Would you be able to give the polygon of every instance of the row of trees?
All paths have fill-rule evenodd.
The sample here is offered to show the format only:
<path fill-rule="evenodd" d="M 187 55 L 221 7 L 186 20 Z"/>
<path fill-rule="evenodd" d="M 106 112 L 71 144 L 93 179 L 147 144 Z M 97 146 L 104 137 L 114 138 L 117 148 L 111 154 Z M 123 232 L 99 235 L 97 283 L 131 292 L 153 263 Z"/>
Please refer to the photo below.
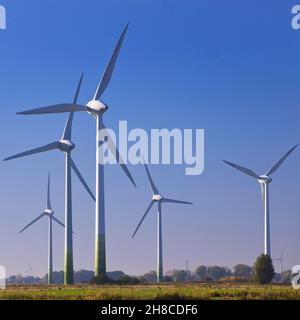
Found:
<path fill-rule="evenodd" d="M 43 284 L 47 283 L 48 275 L 48 274 L 41 278 L 40 277 L 28 276 L 22 276 L 21 274 L 17 274 L 19 275 L 9 277 L 7 280 L 7 284 Z M 77 283 L 90 283 L 94 276 L 94 272 L 93 271 L 85 270 L 74 271 L 74 282 Z M 53 283 L 58 284 L 63 284 L 64 282 L 64 272 L 62 271 L 57 271 L 53 272 Z M 116 271 L 114 272 L 109 272 L 108 275 L 109 279 L 116 281 L 126 275 L 121 271 Z"/>
<path fill-rule="evenodd" d="M 290 270 L 282 273 L 283 274 L 275 274 L 271 258 L 265 255 L 261 255 L 257 259 L 253 267 L 243 264 L 239 264 L 230 269 L 225 267 L 215 266 L 206 266 L 202 265 L 197 268 L 194 272 L 186 270 L 175 270 L 167 272 L 164 279 L 167 282 L 190 282 L 235 281 L 239 282 L 244 281 L 253 281 L 259 283 L 270 283 L 272 280 L 278 283 L 289 283 L 292 275 Z M 127 275 L 121 271 L 112 272 L 108 273 L 107 277 L 95 279 L 93 271 L 81 270 L 74 273 L 75 283 L 93 283 L 97 284 L 106 283 L 132 284 L 145 283 L 155 283 L 157 278 L 155 271 L 151 271 L 139 277 L 133 277 Z M 20 275 L 13 276 L 8 279 L 8 284 L 42 284 L 47 282 L 47 274 L 42 278 L 28 276 L 30 277 L 23 277 Z M 63 280 L 64 276 L 63 271 L 58 272 L 54 272 L 53 277 L 54 283 L 59 284 L 63 284 Z"/>
<path fill-rule="evenodd" d="M 276 275 L 274 269 L 272 261 L 269 256 L 262 254 L 257 259 L 253 267 L 243 264 L 235 265 L 232 270 L 226 267 L 214 266 L 200 266 L 193 272 L 186 270 L 175 270 L 167 272 L 164 278 L 164 282 L 208 282 L 217 281 L 230 282 L 234 281 L 239 282 L 254 282 L 264 284 L 268 284 L 273 280 L 278 283 L 289 283 L 291 279 L 291 271 Z M 138 278 L 141 282 L 152 283 L 156 282 L 156 271 L 152 271 Z"/>
<path fill-rule="evenodd" d="M 253 267 L 247 265 L 241 264 L 234 266 L 232 270 L 225 267 L 214 266 L 210 267 L 204 266 L 200 266 L 196 269 L 194 273 L 189 272 L 185 271 L 178 271 L 176 270 L 168 274 L 169 277 L 173 279 L 173 281 L 206 281 L 204 282 L 213 281 L 252 281 L 257 283 L 266 284 L 270 283 L 274 278 L 276 274 L 274 268 L 271 258 L 267 255 L 261 254 L 257 259 Z M 276 281 L 281 282 L 290 281 L 290 273 L 288 279 L 281 279 L 283 275 L 277 275 Z"/>

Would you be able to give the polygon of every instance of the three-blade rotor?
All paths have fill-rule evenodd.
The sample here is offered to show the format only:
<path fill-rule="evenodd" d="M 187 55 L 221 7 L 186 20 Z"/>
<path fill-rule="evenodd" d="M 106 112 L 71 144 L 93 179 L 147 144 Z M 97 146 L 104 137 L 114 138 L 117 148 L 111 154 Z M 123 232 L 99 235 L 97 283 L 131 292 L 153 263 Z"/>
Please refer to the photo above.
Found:
<path fill-rule="evenodd" d="M 71 140 L 71 131 L 72 123 L 74 112 L 89 112 L 93 114 L 98 111 L 92 109 L 87 105 L 81 105 L 77 103 L 78 97 L 83 75 L 82 75 L 74 98 L 73 103 L 65 103 L 48 106 L 40 108 L 33 109 L 25 111 L 19 112 L 16 114 L 25 115 L 50 114 L 60 113 L 64 113 L 69 112 L 70 114 L 65 129 L 62 140 Z M 98 101 L 101 97 L 108 86 L 112 77 L 113 72 L 121 49 L 123 41 L 125 37 L 129 24 L 127 24 L 122 33 L 119 39 L 111 57 L 109 61 L 101 79 L 98 85 L 94 96 L 93 101 Z M 119 151 L 112 140 L 108 138 L 108 146 L 110 150 L 114 155 L 118 163 L 133 185 L 136 187 L 135 182 L 126 165 L 120 155 Z M 59 145 L 55 146 L 55 145 L 48 146 L 48 145 L 44 147 L 43 151 L 48 151 L 50 147 L 59 149 Z M 106 129 L 102 121 L 102 116 L 101 118 L 102 126 L 104 131 Z M 35 150 L 31 150 L 25 155 L 29 155 Z M 13 157 L 14 158 L 24 156 L 21 154 Z M 5 159 L 6 160 L 10 160 L 12 157 Z M 35 153 L 39 152 L 38 149 Z"/>
<path fill-rule="evenodd" d="M 285 154 L 272 168 L 267 171 L 265 175 L 261 176 L 257 175 L 255 172 L 250 169 L 247 168 L 228 161 L 224 160 L 225 163 L 234 168 L 258 180 L 264 180 L 264 178 L 268 178 L 269 177 L 278 170 L 285 161 L 289 156 L 298 146 L 299 145 L 296 145 Z"/>
<path fill-rule="evenodd" d="M 163 203 L 171 203 L 180 204 L 191 205 L 194 203 L 166 198 L 165 198 L 159 194 L 158 188 L 156 186 L 145 161 L 144 160 L 144 165 L 149 182 L 153 193 L 152 201 L 150 203 L 146 211 L 142 217 L 135 230 L 132 236 L 133 239 L 140 228 L 146 217 L 155 203 L 156 201 L 160 207 Z"/>
<path fill-rule="evenodd" d="M 228 161 L 224 160 L 225 163 L 234 168 L 254 178 L 260 182 L 262 195 L 263 205 L 264 206 L 266 205 L 265 201 L 266 195 L 266 184 L 270 183 L 273 180 L 269 177 L 276 172 L 290 155 L 298 146 L 299 145 L 297 145 L 292 148 L 272 167 L 267 171 L 265 175 L 260 176 L 250 169 L 247 168 Z"/>
<path fill-rule="evenodd" d="M 53 150 L 58 150 L 63 152 L 67 152 L 71 153 L 72 149 L 76 146 L 71 142 L 73 118 L 74 114 L 75 113 L 71 112 L 68 117 L 61 140 L 36 148 L 14 155 L 4 159 L 6 161 L 24 157 L 36 154 Z M 95 196 L 91 190 L 88 186 L 79 170 L 71 157 L 71 166 L 81 183 L 90 196 L 95 202 Z M 77 102 L 80 91 L 83 78 L 83 73 L 82 73 L 76 90 L 73 102 L 75 103 Z"/>
<path fill-rule="evenodd" d="M 30 227 L 30 226 L 34 224 L 38 221 L 45 216 L 46 216 L 50 217 L 48 218 L 54 221 L 63 227 L 65 227 L 65 226 L 60 220 L 55 217 L 54 218 L 54 213 L 52 210 L 50 196 L 50 173 L 48 174 L 47 193 L 46 206 L 46 210 L 36 218 L 19 231 L 20 234 Z"/>
<path fill-rule="evenodd" d="M 108 86 L 112 76 L 122 44 L 128 28 L 129 24 L 127 24 L 124 30 L 121 35 L 119 40 L 115 48 L 107 66 L 101 79 L 96 90 L 93 100 L 99 100 Z M 83 105 L 77 104 L 77 99 L 74 99 L 73 103 L 64 103 L 53 105 L 48 106 L 40 108 L 37 108 L 25 111 L 18 112 L 17 114 L 22 115 L 31 115 L 44 114 L 55 113 L 76 112 L 89 111 L 89 107 Z"/>

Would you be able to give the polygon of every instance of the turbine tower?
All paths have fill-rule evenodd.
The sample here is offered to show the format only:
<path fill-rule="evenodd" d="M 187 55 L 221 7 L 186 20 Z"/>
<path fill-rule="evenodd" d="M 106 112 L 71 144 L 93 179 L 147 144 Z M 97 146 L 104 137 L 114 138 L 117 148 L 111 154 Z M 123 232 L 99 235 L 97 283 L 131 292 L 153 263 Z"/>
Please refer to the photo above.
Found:
<path fill-rule="evenodd" d="M 36 222 L 45 216 L 49 217 L 49 224 L 48 245 L 48 284 L 52 284 L 53 282 L 53 251 L 52 253 L 53 248 L 52 239 L 53 241 L 52 232 L 52 223 L 53 221 L 62 226 L 62 228 L 66 226 L 54 216 L 54 212 L 52 209 L 50 199 L 50 174 L 49 172 L 48 179 L 47 198 L 45 211 L 25 227 L 19 232 L 20 234 Z"/>
<path fill-rule="evenodd" d="M 106 243 L 105 220 L 105 206 L 104 179 L 103 154 L 101 151 L 103 132 L 107 138 L 106 142 L 108 147 L 117 160 L 122 169 L 128 177 L 133 185 L 136 187 L 134 180 L 120 155 L 120 154 L 109 135 L 103 122 L 103 115 L 108 110 L 108 106 L 101 100 L 100 100 L 111 79 L 116 62 L 129 24 L 127 24 L 121 35 L 98 86 L 95 94 L 92 100 L 85 105 L 79 105 L 76 101 L 71 104 L 70 103 L 66 103 L 54 105 L 17 113 L 17 114 L 28 115 L 73 112 L 86 111 L 96 119 L 96 197 L 95 220 L 95 276 L 106 275 Z"/>
<path fill-rule="evenodd" d="M 155 203 L 157 203 L 158 208 L 157 223 L 157 282 L 163 282 L 163 257 L 162 234 L 162 204 L 169 203 L 183 204 L 192 205 L 193 203 L 183 201 L 175 200 L 163 197 L 159 192 L 151 176 L 148 167 L 144 161 L 144 164 L 148 178 L 153 194 L 152 199 L 145 213 L 142 217 L 138 225 L 133 234 L 132 238 L 134 238 L 146 217 Z"/>
<path fill-rule="evenodd" d="M 56 149 L 64 153 L 65 157 L 65 226 L 66 224 L 65 233 L 65 239 L 64 278 L 64 284 L 73 284 L 73 250 L 72 205 L 71 168 L 75 173 L 86 190 L 95 202 L 95 197 L 85 181 L 83 177 L 71 157 L 71 151 L 75 148 L 75 144 L 71 141 L 72 135 L 72 125 L 74 113 L 70 112 L 62 137 L 59 141 L 54 142 L 41 147 L 30 150 L 4 159 L 5 161 L 52 150 Z M 76 104 L 78 98 L 83 77 L 82 73 L 74 98 L 73 103 Z"/>
<path fill-rule="evenodd" d="M 298 146 L 297 145 L 290 150 L 270 169 L 263 175 L 259 176 L 253 171 L 247 168 L 224 160 L 225 163 L 242 172 L 254 178 L 259 182 L 261 186 L 263 203 L 264 211 L 264 254 L 271 257 L 271 249 L 270 226 L 270 214 L 269 191 L 269 186 L 272 181 L 271 175 L 275 173 L 289 156 Z"/>

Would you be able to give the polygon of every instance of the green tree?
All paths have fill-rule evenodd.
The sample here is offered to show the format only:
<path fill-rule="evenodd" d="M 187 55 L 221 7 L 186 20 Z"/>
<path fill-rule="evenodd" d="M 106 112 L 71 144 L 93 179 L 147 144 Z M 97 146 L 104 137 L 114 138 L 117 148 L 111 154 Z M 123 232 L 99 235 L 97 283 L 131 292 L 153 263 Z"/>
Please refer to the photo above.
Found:
<path fill-rule="evenodd" d="M 239 264 L 233 267 L 233 274 L 235 277 L 246 278 L 250 278 L 252 273 L 252 268 L 250 266 L 242 264 Z"/>
<path fill-rule="evenodd" d="M 173 280 L 171 276 L 166 275 L 166 277 L 165 275 L 163 281 L 167 283 L 169 283 L 173 282 Z"/>
<path fill-rule="evenodd" d="M 145 274 L 141 277 L 144 282 L 154 283 L 157 282 L 157 275 L 156 271 L 151 271 Z"/>
<path fill-rule="evenodd" d="M 122 285 L 136 285 L 141 283 L 141 280 L 136 277 L 134 277 L 127 275 L 123 275 L 117 282 Z"/>
<path fill-rule="evenodd" d="M 205 266 L 199 266 L 196 270 L 195 272 L 195 276 L 197 280 L 203 281 L 206 278 L 207 274 L 207 267 Z"/>
<path fill-rule="evenodd" d="M 269 255 L 261 254 L 257 259 L 253 267 L 253 278 L 255 282 L 262 284 L 269 284 L 272 280 L 275 275 L 274 268 L 271 257 Z"/>
<path fill-rule="evenodd" d="M 280 279 L 281 283 L 288 284 L 290 284 L 292 280 L 293 274 L 292 276 L 292 271 L 290 270 L 286 271 L 285 271 L 280 274 Z"/>
<path fill-rule="evenodd" d="M 229 277 L 232 275 L 230 270 L 228 268 L 216 266 L 211 266 L 213 267 L 208 267 L 207 272 L 207 277 L 212 279 L 215 281 L 220 280 L 220 279 L 225 277 Z"/>
<path fill-rule="evenodd" d="M 175 282 L 185 282 L 187 279 L 188 273 L 186 271 L 182 270 L 175 270 L 168 272 L 166 275 L 170 276 L 173 280 Z"/>
<path fill-rule="evenodd" d="M 63 284 L 64 282 L 64 272 L 62 271 L 54 271 L 52 276 L 53 278 L 53 283 L 56 284 Z M 46 284 L 47 283 L 48 275 L 47 273 L 43 278 L 43 280 Z"/>
<path fill-rule="evenodd" d="M 113 280 L 108 277 L 103 275 L 98 275 L 100 276 L 95 276 L 91 279 L 90 283 L 93 284 L 98 285 L 109 284 L 113 284 L 114 282 L 114 280 Z"/>
<path fill-rule="evenodd" d="M 83 270 L 79 270 L 74 272 L 74 283 L 90 283 L 90 282 L 94 276 L 94 272 L 92 271 Z"/>

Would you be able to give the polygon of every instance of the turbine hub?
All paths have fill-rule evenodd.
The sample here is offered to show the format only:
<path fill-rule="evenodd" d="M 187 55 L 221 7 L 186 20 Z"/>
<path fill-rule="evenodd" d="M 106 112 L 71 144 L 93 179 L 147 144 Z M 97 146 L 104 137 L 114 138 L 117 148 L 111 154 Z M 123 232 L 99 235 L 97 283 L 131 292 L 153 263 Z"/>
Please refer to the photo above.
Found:
<path fill-rule="evenodd" d="M 54 211 L 51 209 L 46 209 L 45 212 L 48 216 L 50 216 L 54 214 Z"/>
<path fill-rule="evenodd" d="M 59 147 L 61 151 L 66 152 L 68 152 L 74 149 L 75 148 L 75 144 L 68 140 L 61 140 L 59 141 L 60 143 L 60 147 Z"/>
<path fill-rule="evenodd" d="M 153 200 L 154 201 L 161 201 L 163 197 L 161 195 L 157 194 L 155 196 L 154 194 L 152 198 Z"/>
<path fill-rule="evenodd" d="M 270 176 L 263 175 L 261 177 L 260 175 L 259 183 L 263 184 L 266 183 L 271 183 L 273 181 L 272 178 L 268 177 Z"/>
<path fill-rule="evenodd" d="M 92 100 L 87 103 L 87 107 L 90 109 L 90 113 L 95 114 L 102 114 L 108 110 L 108 106 L 106 104 L 99 100 Z"/>

